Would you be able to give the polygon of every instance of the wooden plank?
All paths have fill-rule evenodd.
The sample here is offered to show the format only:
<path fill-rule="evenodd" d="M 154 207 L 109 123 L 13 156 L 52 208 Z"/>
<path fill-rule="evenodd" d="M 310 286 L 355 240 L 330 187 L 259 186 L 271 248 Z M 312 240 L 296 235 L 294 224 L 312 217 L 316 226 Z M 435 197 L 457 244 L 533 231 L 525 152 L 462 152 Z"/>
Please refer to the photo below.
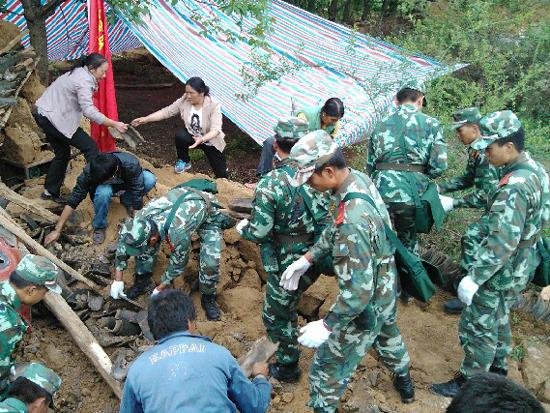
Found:
<path fill-rule="evenodd" d="M 273 343 L 265 336 L 263 336 L 254 343 L 249 351 L 245 356 L 241 357 L 238 361 L 242 369 L 247 377 L 251 375 L 254 363 L 264 363 L 268 361 L 275 353 L 278 347 L 278 343 Z"/>
<path fill-rule="evenodd" d="M 46 222 L 52 224 L 56 224 L 59 218 L 57 215 L 42 207 L 37 205 L 27 198 L 24 197 L 12 190 L 7 186 L 3 183 L 0 182 L 0 196 L 8 200 L 8 201 L 16 204 L 28 212 L 37 216 L 44 220 Z"/>

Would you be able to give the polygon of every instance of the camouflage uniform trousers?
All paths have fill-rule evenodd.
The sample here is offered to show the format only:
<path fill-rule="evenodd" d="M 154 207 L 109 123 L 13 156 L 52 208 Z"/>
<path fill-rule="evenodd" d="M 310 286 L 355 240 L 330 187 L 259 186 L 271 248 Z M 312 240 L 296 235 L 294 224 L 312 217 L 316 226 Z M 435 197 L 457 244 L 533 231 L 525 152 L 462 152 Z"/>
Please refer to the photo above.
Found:
<path fill-rule="evenodd" d="M 415 221 L 415 206 L 404 203 L 390 203 L 387 204 L 391 220 L 398 237 L 406 248 L 412 253 L 418 256 L 419 255 L 418 246 L 418 240 Z"/>
<path fill-rule="evenodd" d="M 201 294 L 207 295 L 216 294 L 219 277 L 219 266 L 221 254 L 222 238 L 222 233 L 220 228 L 215 225 L 204 225 L 197 229 L 201 242 L 199 257 L 199 290 Z M 135 257 L 135 272 L 137 276 L 153 272 L 155 266 L 157 254 L 160 248 L 160 244 L 143 254 Z M 191 246 L 191 237 L 183 237 L 176 249 L 183 252 L 170 257 L 170 265 L 180 268 L 182 273 L 186 268 L 189 258 L 189 253 Z"/>
<path fill-rule="evenodd" d="M 269 272 L 267 281 L 266 294 L 263 307 L 262 316 L 263 322 L 269 339 L 273 342 L 279 342 L 279 346 L 275 354 L 279 364 L 291 364 L 299 362 L 300 352 L 300 348 L 297 341 L 298 333 L 298 323 L 297 306 L 303 294 L 318 278 L 320 274 L 315 271 L 313 267 L 301 277 L 299 284 L 298 289 L 294 291 L 288 291 L 279 285 L 281 275 L 284 270 L 292 261 L 291 261 L 279 272 Z"/>
<path fill-rule="evenodd" d="M 463 310 L 459 323 L 458 333 L 460 342 L 465 354 L 460 370 L 463 375 L 468 378 L 481 371 L 488 371 L 491 366 L 502 369 L 507 370 L 507 357 L 511 351 L 511 332 L 509 318 L 510 309 L 517 298 L 517 293 L 513 291 L 496 291 L 482 285 L 474 297 L 472 303 Z"/>
<path fill-rule="evenodd" d="M 336 335 L 331 333 L 329 339 L 316 351 L 309 374 L 310 388 L 310 400 L 308 404 L 317 413 L 331 413 L 336 411 L 341 397 L 358 365 L 368 351 L 373 345 L 383 363 L 396 374 L 404 374 L 409 371 L 410 358 L 396 322 L 396 303 L 394 300 L 383 308 L 375 307 L 377 317 L 376 322 L 372 329 L 368 330 L 358 329 L 354 322 L 350 323 Z"/>

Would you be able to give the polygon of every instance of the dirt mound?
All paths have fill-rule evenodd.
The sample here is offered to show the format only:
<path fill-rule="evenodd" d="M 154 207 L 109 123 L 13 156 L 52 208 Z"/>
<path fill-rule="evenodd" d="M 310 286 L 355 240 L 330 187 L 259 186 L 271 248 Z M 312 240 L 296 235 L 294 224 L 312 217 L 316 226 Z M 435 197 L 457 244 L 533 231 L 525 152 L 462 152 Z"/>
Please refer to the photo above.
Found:
<path fill-rule="evenodd" d="M 0 49 L 2 49 L 16 36 L 21 32 L 17 25 L 11 23 L 4 20 L 0 20 Z"/>

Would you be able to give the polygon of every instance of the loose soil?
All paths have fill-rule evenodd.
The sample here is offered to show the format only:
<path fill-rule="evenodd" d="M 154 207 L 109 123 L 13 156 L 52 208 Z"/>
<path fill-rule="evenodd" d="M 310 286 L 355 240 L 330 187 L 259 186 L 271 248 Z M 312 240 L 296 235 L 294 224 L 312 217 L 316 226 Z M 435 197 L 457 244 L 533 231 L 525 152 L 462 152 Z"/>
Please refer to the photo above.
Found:
<path fill-rule="evenodd" d="M 398 322 L 411 356 L 413 377 L 417 390 L 416 403 L 403 406 L 392 386 L 390 373 L 377 361 L 376 354 L 371 351 L 361 363 L 344 397 L 341 412 L 371 412 L 374 406 L 385 412 L 415 412 L 424 413 L 443 412 L 449 400 L 432 395 L 427 389 L 431 383 L 449 379 L 458 368 L 463 354 L 457 339 L 458 317 L 444 314 L 441 305 L 451 296 L 439 291 L 428 305 L 410 304 L 406 306 L 399 304 Z M 194 241 L 189 265 L 174 286 L 191 293 L 196 305 L 200 332 L 213 338 L 215 342 L 225 346 L 237 357 L 245 353 L 254 341 L 265 334 L 260 314 L 265 290 L 265 280 L 256 246 L 239 238 L 233 228 L 224 232 L 225 243 L 222 254 L 218 298 L 223 314 L 220 322 L 206 321 L 199 302 L 199 295 L 196 290 L 198 240 Z M 41 360 L 56 370 L 63 378 L 63 385 L 56 401 L 59 412 L 109 413 L 118 411 L 118 401 L 90 363 L 54 318 L 35 315 L 32 330 L 19 348 L 17 358 L 22 361 Z M 136 152 L 144 159 L 143 166 L 152 170 L 158 178 L 158 184 L 149 197 L 160 196 L 173 186 L 195 176 L 187 173 L 176 175 L 173 171 L 175 156 L 173 135 L 183 122 L 176 118 L 139 128 L 147 141 Z M 222 179 L 217 179 L 220 202 L 225 205 L 234 197 L 250 197 L 254 194 L 241 184 L 253 178 L 260 148 L 227 121 L 224 125 L 230 149 L 227 154 L 232 177 L 240 183 Z M 148 114 L 172 102 L 182 94 L 181 84 L 176 83 L 173 87 L 161 89 L 117 89 L 120 118 L 125 121 Z M 300 365 L 304 373 L 296 385 L 274 383 L 271 412 L 307 412 L 308 388 L 307 373 L 314 351 L 303 349 Z M 305 295 L 300 305 L 299 325 L 325 314 L 338 291 L 335 278 L 322 277 Z M 97 259 L 106 255 L 106 248 L 115 242 L 118 226 L 125 216 L 125 209 L 114 199 L 110 212 L 106 243 L 95 247 L 89 238 L 79 250 L 62 251 L 62 255 L 78 252 L 81 258 Z M 149 71 L 146 67 L 159 66 L 148 57 L 141 56 L 133 67 L 141 68 L 139 73 L 120 71 L 116 78 L 119 83 L 150 83 L 175 81 L 170 75 L 157 68 Z M 514 315 L 513 332 L 518 341 L 524 335 L 549 335 L 548 326 L 537 322 L 524 315 Z M 42 178 L 28 181 L 22 193 L 33 202 L 54 206 L 39 199 L 43 182 Z M 93 206 L 87 198 L 77 209 L 77 220 L 84 229 L 90 231 Z M 81 156 L 71 162 L 63 191 L 68 192 L 85 164 Z M 154 277 L 157 282 L 167 263 L 168 251 L 164 249 L 160 254 Z M 193 172 L 211 173 L 205 160 L 193 160 Z M 516 362 L 511 360 L 510 377 L 523 383 Z M 125 273 L 126 282 L 132 284 L 132 265 Z M 111 347 L 105 349 L 111 356 L 117 348 Z M 155 74 L 151 79 L 145 76 L 149 72 Z M 102 292 L 107 298 L 108 287 Z"/>

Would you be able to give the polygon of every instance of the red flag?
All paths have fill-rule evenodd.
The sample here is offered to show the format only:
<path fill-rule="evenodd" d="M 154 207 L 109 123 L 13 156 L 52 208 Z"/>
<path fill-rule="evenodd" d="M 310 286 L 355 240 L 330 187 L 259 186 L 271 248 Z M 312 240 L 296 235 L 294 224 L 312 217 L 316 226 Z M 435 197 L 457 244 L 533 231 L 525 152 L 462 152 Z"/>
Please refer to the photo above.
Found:
<path fill-rule="evenodd" d="M 106 78 L 99 82 L 99 88 L 94 97 L 94 103 L 99 110 L 109 118 L 114 120 L 118 120 L 118 114 L 115 93 L 111 55 L 109 46 L 106 20 L 103 0 L 88 0 L 89 40 L 89 53 L 99 53 L 105 56 L 109 64 L 109 68 L 106 74 Z M 98 145 L 100 152 L 107 152 L 116 150 L 115 141 L 108 131 L 107 127 L 96 124 L 91 122 L 91 135 Z"/>

